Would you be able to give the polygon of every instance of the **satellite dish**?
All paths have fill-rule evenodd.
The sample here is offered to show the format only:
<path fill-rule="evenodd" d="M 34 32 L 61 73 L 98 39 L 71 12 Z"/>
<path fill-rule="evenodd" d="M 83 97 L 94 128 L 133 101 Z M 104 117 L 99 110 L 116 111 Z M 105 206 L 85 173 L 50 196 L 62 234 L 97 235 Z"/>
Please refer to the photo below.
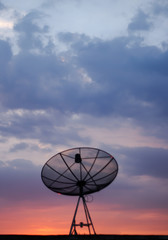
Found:
<path fill-rule="evenodd" d="M 74 148 L 63 151 L 55 155 L 48 160 L 45 164 L 42 169 L 41 176 L 43 183 L 51 190 L 57 193 L 72 196 L 79 196 L 78 199 L 75 211 L 70 230 L 70 235 L 77 234 L 76 228 L 77 226 L 84 227 L 84 226 L 88 227 L 89 234 L 96 234 L 89 212 L 86 202 L 85 196 L 101 190 L 110 184 L 115 178 L 118 172 L 118 165 L 114 157 L 110 154 L 102 150 L 94 148 L 86 147 L 82 147 L 78 148 Z M 76 216 L 78 209 L 79 203 L 82 198 L 87 224 L 81 222 L 78 224 L 76 224 Z"/>

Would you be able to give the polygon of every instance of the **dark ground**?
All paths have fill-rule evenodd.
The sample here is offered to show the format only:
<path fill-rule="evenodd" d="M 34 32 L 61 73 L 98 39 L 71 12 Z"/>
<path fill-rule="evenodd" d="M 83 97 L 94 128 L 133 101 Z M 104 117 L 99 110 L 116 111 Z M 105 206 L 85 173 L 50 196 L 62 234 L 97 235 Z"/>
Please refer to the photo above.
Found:
<path fill-rule="evenodd" d="M 49 236 L 30 235 L 0 235 L 0 240 L 168 240 L 168 236 L 163 235 L 159 236 L 160 235 L 83 235 L 73 236 L 63 235 L 59 235 L 53 236 L 55 235 Z"/>

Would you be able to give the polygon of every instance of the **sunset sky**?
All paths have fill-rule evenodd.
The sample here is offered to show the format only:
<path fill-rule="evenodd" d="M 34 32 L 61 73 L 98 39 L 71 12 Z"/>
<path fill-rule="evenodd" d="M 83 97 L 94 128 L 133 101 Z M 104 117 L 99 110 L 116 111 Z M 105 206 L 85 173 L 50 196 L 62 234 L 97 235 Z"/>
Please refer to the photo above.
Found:
<path fill-rule="evenodd" d="M 57 194 L 47 189 L 41 180 L 41 169 L 49 158 L 59 152 L 70 148 L 83 146 L 99 148 L 112 154 L 118 162 L 119 172 L 113 183 L 105 189 L 92 195 L 93 199 L 88 205 L 97 234 L 168 234 L 168 57 L 168 0 L 162 0 L 31 0 L 27 1 L 19 0 L 0 0 L 0 234 L 68 234 L 76 204 L 77 198 Z"/>

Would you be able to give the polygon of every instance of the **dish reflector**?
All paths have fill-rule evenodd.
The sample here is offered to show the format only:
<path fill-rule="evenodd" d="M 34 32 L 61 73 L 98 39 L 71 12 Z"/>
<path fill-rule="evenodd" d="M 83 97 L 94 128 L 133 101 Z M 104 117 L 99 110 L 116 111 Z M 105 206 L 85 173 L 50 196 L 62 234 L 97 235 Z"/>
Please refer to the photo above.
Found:
<path fill-rule="evenodd" d="M 114 157 L 108 153 L 102 150 L 94 148 L 84 147 L 78 148 L 73 148 L 59 153 L 50 158 L 46 163 L 43 168 L 41 174 L 42 180 L 45 185 L 51 190 L 58 193 L 66 195 L 77 196 L 81 196 L 93 193 L 99 191 L 109 185 L 115 178 L 118 172 L 118 165 Z"/>

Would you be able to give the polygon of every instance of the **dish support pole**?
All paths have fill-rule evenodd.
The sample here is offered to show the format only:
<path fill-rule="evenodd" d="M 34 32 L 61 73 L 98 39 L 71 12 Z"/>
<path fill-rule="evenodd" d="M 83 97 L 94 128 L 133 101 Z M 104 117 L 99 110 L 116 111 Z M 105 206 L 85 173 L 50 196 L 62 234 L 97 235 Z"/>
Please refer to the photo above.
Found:
<path fill-rule="evenodd" d="M 79 195 L 76 207 L 73 218 L 72 223 L 70 229 L 69 235 L 78 235 L 76 227 L 82 227 L 80 228 L 87 227 L 88 229 L 89 235 L 95 234 L 96 235 L 95 229 L 89 212 L 86 202 L 84 195 L 80 196 Z M 83 206 L 86 219 L 86 223 L 80 222 L 81 223 L 76 223 L 76 217 L 79 205 L 81 198 L 82 200 Z"/>

